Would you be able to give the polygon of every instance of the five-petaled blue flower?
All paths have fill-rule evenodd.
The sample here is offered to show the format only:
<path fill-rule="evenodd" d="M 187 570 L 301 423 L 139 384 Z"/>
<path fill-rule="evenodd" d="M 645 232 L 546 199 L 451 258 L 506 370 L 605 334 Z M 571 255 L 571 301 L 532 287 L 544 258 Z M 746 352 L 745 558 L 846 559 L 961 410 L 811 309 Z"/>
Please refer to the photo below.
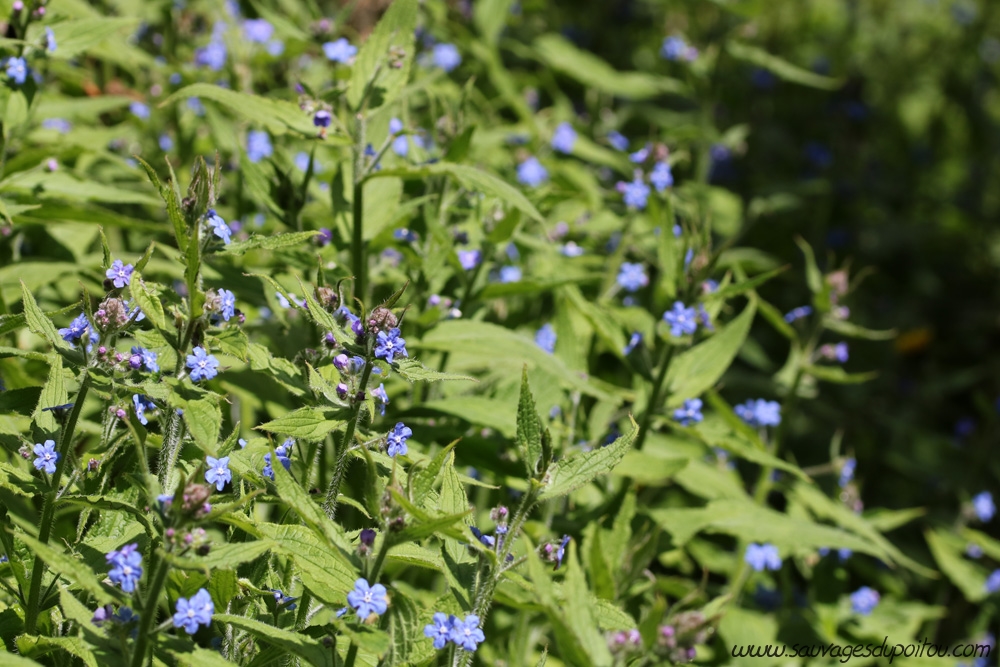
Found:
<path fill-rule="evenodd" d="M 68 342 L 74 342 L 80 339 L 90 328 L 90 324 L 86 314 L 82 313 L 70 323 L 69 327 L 59 329 L 58 332 L 63 339 Z"/>
<path fill-rule="evenodd" d="M 173 616 L 173 624 L 175 628 L 184 628 L 187 634 L 192 635 L 196 633 L 200 625 L 210 626 L 214 610 L 214 603 L 207 589 L 201 588 L 189 599 L 179 598 L 176 604 L 176 612 Z"/>
<path fill-rule="evenodd" d="M 384 383 L 380 383 L 378 388 L 371 390 L 371 395 L 379 402 L 380 415 L 384 416 L 385 412 L 385 408 L 390 402 L 384 387 Z"/>
<path fill-rule="evenodd" d="M 460 65 L 462 61 L 461 55 L 455 45 L 447 43 L 441 43 L 434 45 L 432 52 L 432 61 L 434 65 L 442 69 L 446 72 L 450 72 Z"/>
<path fill-rule="evenodd" d="M 551 143 L 552 148 L 559 152 L 567 154 L 571 153 L 577 137 L 577 134 L 570 123 L 564 122 L 558 125 L 554 133 Z"/>
<path fill-rule="evenodd" d="M 206 213 L 206 221 L 215 236 L 222 239 L 227 246 L 230 242 L 232 230 L 223 218 L 213 209 L 209 209 Z"/>
<path fill-rule="evenodd" d="M 136 415 L 142 425 L 148 425 L 148 419 L 145 415 L 145 410 L 154 410 L 156 407 L 152 400 L 143 395 L 133 394 L 132 398 Z"/>
<path fill-rule="evenodd" d="M 650 174 L 649 179 L 655 188 L 657 192 L 661 193 L 667 188 L 672 186 L 674 181 L 670 165 L 664 161 L 659 161 L 654 166 Z"/>
<path fill-rule="evenodd" d="M 235 315 L 235 296 L 233 292 L 220 287 L 218 291 L 220 314 L 222 315 L 223 319 L 227 321 Z"/>
<path fill-rule="evenodd" d="M 481 259 L 481 252 L 478 250 L 460 250 L 457 253 L 460 264 L 464 270 L 468 271 L 474 269 L 479 263 Z"/>
<path fill-rule="evenodd" d="M 219 363 L 217 359 L 213 356 L 208 354 L 203 347 L 199 346 L 193 349 L 192 354 L 187 356 L 186 363 L 188 369 L 190 369 L 190 376 L 193 381 L 210 380 L 217 375 Z"/>
<path fill-rule="evenodd" d="M 676 409 L 673 414 L 675 420 L 679 422 L 682 426 L 688 427 L 695 423 L 701 422 L 703 418 L 701 411 L 703 404 L 702 400 L 698 398 L 684 400 L 682 407 Z"/>
<path fill-rule="evenodd" d="M 996 511 L 994 501 L 991 493 L 987 491 L 983 491 L 972 498 L 972 505 L 976 516 L 982 522 L 987 522 L 992 519 Z"/>
<path fill-rule="evenodd" d="M 877 605 L 880 599 L 880 594 L 871 587 L 863 586 L 850 595 L 850 599 L 853 611 L 858 614 L 865 615 L 869 615 Z"/>
<path fill-rule="evenodd" d="M 131 354 L 129 363 L 132 368 L 137 370 L 142 366 L 149 372 L 159 372 L 160 370 L 156 353 L 150 350 L 134 345 L 131 349 Z"/>
<path fill-rule="evenodd" d="M 448 615 L 442 612 L 436 612 L 433 616 L 432 623 L 425 626 L 424 631 L 425 636 L 433 639 L 433 646 L 436 650 L 444 648 L 450 639 L 453 625 L 457 618 L 453 615 Z"/>
<path fill-rule="evenodd" d="M 781 421 L 781 407 L 779 403 L 775 401 L 768 401 L 764 399 L 750 399 L 743 404 L 738 405 L 734 408 L 734 412 L 746 423 L 752 427 L 778 426 Z"/>
<path fill-rule="evenodd" d="M 450 639 L 458 646 L 467 651 L 475 651 L 479 643 L 483 642 L 485 638 L 483 631 L 479 628 L 480 620 L 477 615 L 467 615 L 464 621 L 457 619 L 453 621 Z"/>
<path fill-rule="evenodd" d="M 215 484 L 218 491 L 222 491 L 226 483 L 231 482 L 232 478 L 232 473 L 229 468 L 229 457 L 215 458 L 207 455 L 206 459 L 207 469 L 205 473 L 205 478 L 208 483 Z"/>
<path fill-rule="evenodd" d="M 744 558 L 745 562 L 754 570 L 759 572 L 767 569 L 776 571 L 781 569 L 782 561 L 778 551 L 777 547 L 772 544 L 760 544 L 752 543 L 747 546 Z"/>
<path fill-rule="evenodd" d="M 350 63 L 358 51 L 356 47 L 350 44 L 346 38 L 340 38 L 335 41 L 324 43 L 322 47 L 324 54 L 328 60 L 335 62 L 346 64 Z"/>
<path fill-rule="evenodd" d="M 548 180 L 548 172 L 536 158 L 532 156 L 527 158 L 517 166 L 517 179 L 520 183 L 532 187 L 536 187 Z"/>
<path fill-rule="evenodd" d="M 536 332 L 535 339 L 536 344 L 542 349 L 550 354 L 554 353 L 555 346 L 557 341 L 557 335 L 552 325 L 547 323 Z"/>
<path fill-rule="evenodd" d="M 412 436 L 412 430 L 399 421 L 395 426 L 387 435 L 387 454 L 391 457 L 398 455 L 404 455 L 408 452 L 406 442 L 408 438 Z"/>
<path fill-rule="evenodd" d="M 115 260 L 106 272 L 107 279 L 111 280 L 116 288 L 120 289 L 129 285 L 134 268 L 132 264 L 125 265 L 121 260 Z"/>
<path fill-rule="evenodd" d="M 400 330 L 397 328 L 393 328 L 388 331 L 379 331 L 376 338 L 376 344 L 374 350 L 376 357 L 384 359 L 391 364 L 396 356 L 409 357 L 405 346 L 406 340 L 400 337 Z"/>
<path fill-rule="evenodd" d="M 43 471 L 48 474 L 53 474 L 56 470 L 56 465 L 61 455 L 55 451 L 56 444 L 54 440 L 47 440 L 42 444 L 35 444 L 33 450 L 36 457 L 33 463 L 35 468 Z"/>
<path fill-rule="evenodd" d="M 274 454 L 286 470 L 290 470 L 291 460 L 290 462 L 291 449 L 295 442 L 291 437 L 275 448 Z M 274 472 L 272 466 L 272 457 L 271 453 L 267 453 L 264 457 L 265 465 L 262 471 L 263 476 L 271 480 L 275 480 Z"/>
<path fill-rule="evenodd" d="M 372 587 L 366 579 L 360 578 L 355 582 L 355 589 L 347 594 L 347 602 L 356 612 L 359 618 L 366 619 L 373 613 L 380 616 L 386 612 L 388 605 L 386 588 L 382 585 L 377 583 Z"/>
<path fill-rule="evenodd" d="M 273 147 L 268 133 L 264 131 L 250 130 L 247 135 L 247 155 L 251 162 L 256 163 L 273 154 Z"/>
<path fill-rule="evenodd" d="M 635 292 L 649 284 L 649 279 L 641 263 L 622 262 L 617 278 L 617 283 L 624 289 L 629 292 Z"/>
<path fill-rule="evenodd" d="M 637 175 L 632 182 L 626 182 L 622 181 L 618 182 L 617 187 L 618 191 L 622 193 L 624 203 L 629 207 L 641 210 L 646 209 L 648 197 L 650 193 L 650 188 L 641 180 L 641 176 Z"/>
<path fill-rule="evenodd" d="M 17 85 L 22 85 L 25 81 L 27 76 L 28 70 L 26 62 L 22 57 L 12 57 L 7 59 L 6 64 L 6 75 Z"/>
<path fill-rule="evenodd" d="M 142 556 L 138 549 L 138 544 L 134 543 L 123 546 L 120 550 L 109 552 L 106 556 L 106 560 L 112 567 L 109 573 L 109 580 L 120 585 L 123 591 L 130 593 L 134 591 L 137 583 L 142 574 Z"/>
<path fill-rule="evenodd" d="M 677 337 L 687 334 L 694 334 L 697 328 L 697 313 L 695 308 L 691 307 L 687 307 L 680 301 L 676 301 L 671 310 L 666 311 L 663 316 L 663 320 L 670 326 L 670 332 L 672 336 Z"/>

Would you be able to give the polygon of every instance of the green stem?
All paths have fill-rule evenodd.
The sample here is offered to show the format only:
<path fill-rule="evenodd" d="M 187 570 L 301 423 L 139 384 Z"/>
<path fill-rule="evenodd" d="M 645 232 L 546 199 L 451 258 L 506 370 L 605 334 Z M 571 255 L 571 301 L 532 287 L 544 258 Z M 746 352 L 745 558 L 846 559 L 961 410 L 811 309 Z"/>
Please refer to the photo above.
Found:
<path fill-rule="evenodd" d="M 92 381 L 89 370 L 85 369 L 73 408 L 64 427 L 59 449 L 59 458 L 55 472 L 52 476 L 49 490 L 45 492 L 41 521 L 39 528 L 39 541 L 46 545 L 50 538 L 54 516 L 56 496 L 68 459 L 76 426 Z M 37 554 L 33 563 L 25 617 L 25 632 L 31 635 L 35 632 L 39 607 L 43 569 L 43 563 Z"/>
<path fill-rule="evenodd" d="M 146 652 L 151 628 L 155 620 L 159 595 L 169 571 L 169 565 L 165 557 L 161 557 L 157 564 L 141 614 L 140 625 L 132 656 L 131 667 L 142 667 L 146 661 Z"/>
<path fill-rule="evenodd" d="M 366 246 L 363 235 L 363 193 L 365 169 L 365 121 L 363 115 L 359 113 L 356 118 L 353 181 L 353 192 L 352 205 L 353 209 L 352 258 L 352 268 L 354 275 L 354 297 L 363 300 L 365 293 L 367 278 L 367 263 Z"/>
<path fill-rule="evenodd" d="M 171 414 L 167 429 L 167 436 L 162 445 L 159 468 L 159 477 L 161 488 L 164 492 L 169 492 L 168 485 L 171 473 L 175 468 L 180 449 L 180 445 L 183 430 L 181 417 L 174 410 Z"/>
<path fill-rule="evenodd" d="M 641 450 L 650 428 L 652 417 L 661 399 L 662 388 L 672 359 L 676 348 L 674 345 L 670 345 L 662 351 L 652 390 L 640 423 L 640 429 L 634 446 L 636 450 Z"/>
<path fill-rule="evenodd" d="M 331 520 L 335 518 L 338 502 L 339 488 L 347 466 L 350 448 L 361 412 L 362 402 L 358 401 L 355 405 L 350 419 L 347 424 L 338 454 L 338 459 L 335 471 L 325 498 L 324 509 Z M 366 393 L 373 365 L 370 359 L 366 361 L 358 392 Z"/>

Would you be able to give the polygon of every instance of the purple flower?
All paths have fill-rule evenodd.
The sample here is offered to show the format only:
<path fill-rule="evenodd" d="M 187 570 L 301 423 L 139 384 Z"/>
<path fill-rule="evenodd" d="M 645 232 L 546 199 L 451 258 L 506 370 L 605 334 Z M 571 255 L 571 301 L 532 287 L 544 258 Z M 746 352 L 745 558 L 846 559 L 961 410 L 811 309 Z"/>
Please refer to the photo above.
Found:
<path fill-rule="evenodd" d="M 637 175 L 632 182 L 619 181 L 617 185 L 618 191 L 622 193 L 624 202 L 626 206 L 640 210 L 646 209 L 647 201 L 651 188 L 642 181 L 640 176 Z"/>
<path fill-rule="evenodd" d="M 382 585 L 377 583 L 371 587 L 366 579 L 360 578 L 355 582 L 355 589 L 347 594 L 348 603 L 356 612 L 360 619 L 366 619 L 373 613 L 380 616 L 386 612 L 388 605 L 386 588 Z"/>
<path fill-rule="evenodd" d="M 66 134 L 73 128 L 70 122 L 61 118 L 50 118 L 42 121 L 41 126 L 45 129 L 54 130 L 62 134 Z"/>
<path fill-rule="evenodd" d="M 216 485 L 217 490 L 221 492 L 224 488 L 225 484 L 232 481 L 232 473 L 229 468 L 229 457 L 215 458 L 207 455 L 206 462 L 208 468 L 205 473 L 205 478 L 208 483 Z"/>
<path fill-rule="evenodd" d="M 651 151 L 651 145 L 647 143 L 644 147 L 633 153 L 629 155 L 630 161 L 636 164 L 639 164 L 645 162 L 649 155 Z"/>
<path fill-rule="evenodd" d="M 557 339 L 557 335 L 551 324 L 545 324 L 536 332 L 535 341 L 538 346 L 549 354 L 553 355 Z"/>
<path fill-rule="evenodd" d="M 673 414 L 675 420 L 679 422 L 682 426 L 688 427 L 695 423 L 701 422 L 703 418 L 701 411 L 703 404 L 702 400 L 698 398 L 684 400 L 682 407 L 676 409 Z"/>
<path fill-rule="evenodd" d="M 247 155 L 251 162 L 256 163 L 273 154 L 273 147 L 271 143 L 269 135 L 266 131 L 255 131 L 253 130 L 248 132 L 247 139 Z"/>
<path fill-rule="evenodd" d="M 376 338 L 376 344 L 374 349 L 376 357 L 384 359 L 389 363 L 393 362 L 395 356 L 409 357 L 405 347 L 405 339 L 400 337 L 400 330 L 397 328 L 392 328 L 387 332 L 383 331 L 379 331 Z"/>
<path fill-rule="evenodd" d="M 457 253 L 460 264 L 465 271 L 473 270 L 480 262 L 481 258 L 481 252 L 478 250 L 460 250 Z"/>
<path fill-rule="evenodd" d="M 231 230 L 229 226 L 221 216 L 213 209 L 208 209 L 206 216 L 206 221 L 215 236 L 223 240 L 226 245 L 230 244 L 231 236 Z"/>
<path fill-rule="evenodd" d="M 109 580 L 120 585 L 123 591 L 130 593 L 135 591 L 136 585 L 143 572 L 141 565 L 143 556 L 138 551 L 138 544 L 134 543 L 123 546 L 120 551 L 112 551 L 106 555 L 106 561 L 113 566 L 109 573 Z"/>
<path fill-rule="evenodd" d="M 522 271 L 520 267 L 514 266 L 503 266 L 499 272 L 499 282 L 503 284 L 515 283 L 521 281 L 522 277 Z"/>
<path fill-rule="evenodd" d="M 325 43 L 322 47 L 325 56 L 328 60 L 344 64 L 349 64 L 353 59 L 357 53 L 357 48 L 350 44 L 346 38 L 340 38 L 335 41 Z"/>
<path fill-rule="evenodd" d="M 148 372 L 160 372 L 157 360 L 157 353 L 138 346 L 133 346 L 131 349 L 130 366 L 137 371 L 140 366 L 145 368 Z"/>
<path fill-rule="evenodd" d="M 450 72 L 460 65 L 462 61 L 461 56 L 457 48 L 453 44 L 445 43 L 440 43 L 433 46 L 431 57 L 433 65 L 442 69 L 446 72 Z"/>
<path fill-rule="evenodd" d="M 775 401 L 768 401 L 764 399 L 751 399 L 740 405 L 738 405 L 734 408 L 734 412 L 745 422 L 752 427 L 758 428 L 769 426 L 778 426 L 781 421 L 781 407 L 779 403 Z"/>
<path fill-rule="evenodd" d="M 206 46 L 196 50 L 195 55 L 195 64 L 201 66 L 205 66 L 214 71 L 218 71 L 224 68 L 227 60 L 227 47 L 219 38 L 213 38 Z"/>
<path fill-rule="evenodd" d="M 972 498 L 972 507 L 977 518 L 982 522 L 989 522 L 995 514 L 996 510 L 992 495 L 989 491 L 983 491 Z"/>
<path fill-rule="evenodd" d="M 548 180 L 548 172 L 535 157 L 531 156 L 526 159 L 517 166 L 517 180 L 523 184 L 532 187 L 537 187 Z"/>
<path fill-rule="evenodd" d="M 186 363 L 187 368 L 190 369 L 190 376 L 193 381 L 210 380 L 216 376 L 218 372 L 219 362 L 214 356 L 208 354 L 203 347 L 199 346 L 193 349 L 192 354 L 187 356 Z"/>
<path fill-rule="evenodd" d="M 771 544 L 760 544 L 752 543 L 747 546 L 744 558 L 745 562 L 754 570 L 758 572 L 766 570 L 781 570 L 782 561 L 777 548 Z"/>
<path fill-rule="evenodd" d="M 243 28 L 244 34 L 249 41 L 259 43 L 265 43 L 269 41 L 273 35 L 274 31 L 274 26 L 264 19 L 248 19 L 244 21 Z"/>
<path fill-rule="evenodd" d="M 145 415 L 145 410 L 154 410 L 156 407 L 152 400 L 143 395 L 133 394 L 132 398 L 135 411 L 137 418 L 143 426 L 148 425 L 148 419 Z"/>
<path fill-rule="evenodd" d="M 698 55 L 697 49 L 688 45 L 682 38 L 675 36 L 671 36 L 664 39 L 660 52 L 662 57 L 668 60 L 674 61 L 678 61 L 682 60 L 690 62 L 696 59 Z"/>
<path fill-rule="evenodd" d="M 880 599 L 880 593 L 869 587 L 863 586 L 850 595 L 850 599 L 853 611 L 858 614 L 865 615 L 869 615 L 877 605 Z"/>
<path fill-rule="evenodd" d="M 424 631 L 425 636 L 433 639 L 433 648 L 442 650 L 450 639 L 453 626 L 457 619 L 454 615 L 449 616 L 441 612 L 436 612 L 433 616 L 432 623 L 425 626 Z"/>
<path fill-rule="evenodd" d="M 332 121 L 332 116 L 329 110 L 321 109 L 315 112 L 313 119 L 314 126 L 324 128 L 329 127 Z"/>
<path fill-rule="evenodd" d="M 813 310 L 811 306 L 806 305 L 795 308 L 784 315 L 785 322 L 790 323 L 802 318 L 809 316 Z"/>
<path fill-rule="evenodd" d="M 607 138 L 610 145 L 617 150 L 624 151 L 628 149 L 629 141 L 624 135 L 617 131 L 612 131 L 608 133 Z"/>
<path fill-rule="evenodd" d="M 464 622 L 456 618 L 452 624 L 450 639 L 458 646 L 467 651 L 475 651 L 479 643 L 483 642 L 485 638 L 483 631 L 479 628 L 480 620 L 478 616 L 474 615 L 467 615 Z"/>
<path fill-rule="evenodd" d="M 384 388 L 384 383 L 380 383 L 378 388 L 371 390 L 371 394 L 379 403 L 380 415 L 384 416 L 385 412 L 385 407 L 389 404 L 389 400 Z"/>
<path fill-rule="evenodd" d="M 33 450 L 36 457 L 33 463 L 35 468 L 43 471 L 48 474 L 53 474 L 56 470 L 56 465 L 61 456 L 55 449 L 56 445 L 55 440 L 47 440 L 42 444 L 35 444 Z"/>
<path fill-rule="evenodd" d="M 121 260 L 115 260 L 110 268 L 106 272 L 107 279 L 111 280 L 116 288 L 120 289 L 130 284 L 131 276 L 134 270 L 133 264 L 124 265 Z"/>
<path fill-rule="evenodd" d="M 214 610 L 214 604 L 210 595 L 206 589 L 200 588 L 194 596 L 189 599 L 179 598 L 176 604 L 176 612 L 173 617 L 173 627 L 178 628 L 184 628 L 187 634 L 192 635 L 196 633 L 200 625 L 210 626 Z"/>
<path fill-rule="evenodd" d="M 219 304 L 220 312 L 224 320 L 227 321 L 235 315 L 235 296 L 233 292 L 220 287 L 218 291 Z"/>
<path fill-rule="evenodd" d="M 677 337 L 687 334 L 693 334 L 697 328 L 697 314 L 695 308 L 687 307 L 680 301 L 676 301 L 671 310 L 666 311 L 663 316 L 663 320 L 670 326 L 670 332 L 672 336 Z"/>
<path fill-rule="evenodd" d="M 617 278 L 617 283 L 624 289 L 629 292 L 635 292 L 649 284 L 649 279 L 645 272 L 643 265 L 639 263 L 624 262 L 621 266 Z"/>
<path fill-rule="evenodd" d="M 563 122 L 558 125 L 554 133 L 551 143 L 552 148 L 557 151 L 566 154 L 571 154 L 577 135 L 571 124 L 567 122 Z"/>
<path fill-rule="evenodd" d="M 669 163 L 662 161 L 658 161 L 654 166 L 650 174 L 649 179 L 655 188 L 657 192 L 662 193 L 666 188 L 671 187 L 674 183 L 673 177 Z"/>
<path fill-rule="evenodd" d="M 397 455 L 406 455 L 407 451 L 407 439 L 412 436 L 412 430 L 399 421 L 395 426 L 387 435 L 387 452 L 388 456 L 393 457 Z"/>

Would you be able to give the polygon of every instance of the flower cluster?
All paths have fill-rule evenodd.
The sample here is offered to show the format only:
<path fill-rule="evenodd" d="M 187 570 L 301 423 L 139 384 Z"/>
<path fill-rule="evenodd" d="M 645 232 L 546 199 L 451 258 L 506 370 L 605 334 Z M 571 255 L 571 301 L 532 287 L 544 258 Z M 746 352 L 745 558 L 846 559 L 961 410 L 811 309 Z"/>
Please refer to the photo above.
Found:
<path fill-rule="evenodd" d="M 485 635 L 480 627 L 480 620 L 477 615 L 469 614 L 462 620 L 454 615 L 449 615 L 442 612 L 436 612 L 432 618 L 432 622 L 424 627 L 424 636 L 432 639 L 434 648 L 443 649 L 450 642 L 466 651 L 473 652 L 485 639 Z"/>

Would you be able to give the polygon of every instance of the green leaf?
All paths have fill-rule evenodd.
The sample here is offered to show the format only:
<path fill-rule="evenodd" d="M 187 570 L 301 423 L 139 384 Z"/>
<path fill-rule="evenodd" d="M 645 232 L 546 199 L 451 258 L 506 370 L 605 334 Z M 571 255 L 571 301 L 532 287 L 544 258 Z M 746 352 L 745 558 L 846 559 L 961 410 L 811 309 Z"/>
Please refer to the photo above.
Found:
<path fill-rule="evenodd" d="M 160 330 L 167 330 L 167 322 L 162 305 L 158 297 L 149 290 L 139 272 L 135 270 L 130 282 L 130 290 L 135 303 L 155 327 Z"/>
<path fill-rule="evenodd" d="M 22 279 L 21 284 L 25 320 L 28 327 L 31 332 L 41 336 L 53 346 L 59 349 L 69 349 L 69 345 L 61 337 L 52 321 L 48 318 L 37 304 L 31 292 L 25 285 Z"/>
<path fill-rule="evenodd" d="M 431 382 L 453 380 L 462 380 L 478 382 L 476 378 L 465 375 L 436 371 L 425 367 L 417 360 L 409 358 L 404 358 L 394 364 L 394 368 L 399 374 L 404 379 L 411 383 L 419 381 Z"/>
<path fill-rule="evenodd" d="M 238 629 L 244 630 L 251 634 L 261 642 L 273 645 L 283 651 L 300 657 L 308 664 L 318 667 L 333 667 L 334 663 L 331 651 L 323 646 L 320 642 L 300 632 L 295 632 L 279 628 L 241 616 L 226 614 L 216 614 L 212 617 L 214 622 L 230 625 Z"/>
<path fill-rule="evenodd" d="M 205 649 L 194 645 L 193 649 L 177 650 L 171 650 L 170 653 L 175 659 L 180 667 L 232 667 L 233 663 L 226 659 L 217 651 Z"/>
<path fill-rule="evenodd" d="M 414 474 L 411 490 L 411 496 L 417 506 L 423 506 L 423 500 L 431 491 L 440 471 L 447 461 L 450 461 L 449 456 L 457 444 L 457 440 L 449 444 L 439 452 L 429 461 L 425 467 Z"/>
<path fill-rule="evenodd" d="M 710 294 L 706 295 L 705 300 L 707 302 L 715 301 L 719 300 L 724 301 L 743 294 L 752 290 L 767 282 L 772 278 L 786 271 L 790 267 L 786 265 L 763 273 L 741 282 L 729 285 Z"/>
<path fill-rule="evenodd" d="M 368 108 L 374 108 L 389 103 L 404 87 L 408 77 L 414 49 L 414 35 L 417 24 L 417 0 L 395 0 L 378 23 L 360 50 L 354 62 L 347 101 L 356 110 L 367 94 Z M 400 68 L 391 66 L 388 61 L 392 49 L 399 49 L 405 56 Z M 375 96 L 368 88 L 381 88 L 381 96 Z"/>
<path fill-rule="evenodd" d="M 591 53 L 578 48 L 561 35 L 550 33 L 541 36 L 535 40 L 534 47 L 543 63 L 583 84 L 587 88 L 624 98 L 639 100 L 652 98 L 667 93 L 677 94 L 686 92 L 686 86 L 674 79 L 642 72 L 622 72 L 616 70 L 603 60 Z"/>
<path fill-rule="evenodd" d="M 612 475 L 627 477 L 644 486 L 655 486 L 667 484 L 688 465 L 689 459 L 685 458 L 663 458 L 639 451 L 628 451 L 622 460 L 612 471 Z"/>
<path fill-rule="evenodd" d="M 54 33 L 58 47 L 51 57 L 66 60 L 74 58 L 81 53 L 97 46 L 113 37 L 118 37 L 118 41 L 124 41 L 124 33 L 133 29 L 141 20 L 137 17 L 127 17 L 119 18 L 107 16 L 100 18 L 87 18 L 53 23 L 51 27 Z"/>
<path fill-rule="evenodd" d="M 254 560 L 275 547 L 274 543 L 269 539 L 244 542 L 225 543 L 212 547 L 208 554 L 204 556 L 171 557 L 170 561 L 173 566 L 183 569 L 208 571 L 220 568 L 235 569 L 237 566 Z"/>
<path fill-rule="evenodd" d="M 86 667 L 99 667 L 98 659 L 85 641 L 78 637 L 50 637 L 27 635 L 22 635 L 17 638 L 17 646 L 22 655 L 33 658 L 37 658 L 56 651 L 64 651 L 80 659 Z M 3 664 L 7 664 L 6 657 Z"/>
<path fill-rule="evenodd" d="M 805 240 L 800 237 L 796 237 L 795 242 L 803 252 L 806 262 L 806 272 L 807 284 L 811 292 L 815 295 L 817 295 L 824 291 L 824 287 L 822 275 L 816 262 L 814 253 L 812 248 Z"/>
<path fill-rule="evenodd" d="M 544 488 L 540 496 L 541 500 L 567 495 L 574 490 L 592 481 L 602 474 L 609 472 L 619 464 L 630 449 L 638 431 L 638 426 L 630 414 L 631 429 L 610 444 L 592 451 L 553 463 L 549 470 Z"/>
<path fill-rule="evenodd" d="M 939 530 L 927 530 L 924 534 L 934 558 L 941 570 L 955 586 L 959 588 L 968 601 L 975 603 L 984 599 L 987 595 L 986 586 L 986 575 L 981 567 L 964 558 L 963 554 L 966 544 L 965 540 Z"/>
<path fill-rule="evenodd" d="M 108 591 L 98 578 L 82 560 L 78 560 L 66 554 L 61 550 L 40 541 L 22 531 L 17 533 L 16 537 L 27 545 L 30 550 L 44 561 L 52 570 L 92 595 L 99 604 L 107 604 L 115 601 L 115 597 Z"/>
<path fill-rule="evenodd" d="M 191 400 L 180 399 L 184 423 L 197 444 L 206 454 L 215 455 L 217 451 L 221 428 L 222 414 L 214 396 L 214 397 Z"/>
<path fill-rule="evenodd" d="M 784 80 L 810 87 L 828 90 L 836 90 L 842 86 L 842 81 L 814 73 L 806 69 L 797 66 L 758 47 L 729 40 L 726 44 L 726 51 L 734 57 L 770 71 L 778 77 Z"/>
<path fill-rule="evenodd" d="M 359 574 L 339 549 L 333 548 L 308 527 L 296 525 L 260 524 L 260 531 L 276 544 L 276 550 L 294 562 L 296 574 L 300 577 L 305 587 L 318 599 L 329 605 L 339 607 L 344 605 L 346 594 L 352 589 Z"/>
<path fill-rule="evenodd" d="M 68 400 L 65 375 L 63 369 L 61 357 L 53 356 L 50 360 L 50 370 L 48 378 L 42 389 L 33 417 L 37 426 L 47 434 L 55 436 L 60 430 L 60 424 L 55 417 L 54 412 L 45 409 L 66 404 Z"/>
<path fill-rule="evenodd" d="M 820 380 L 840 384 L 860 384 L 871 380 L 878 376 L 878 372 L 848 373 L 842 367 L 836 366 L 829 366 L 809 365 L 804 368 L 806 373 Z"/>
<path fill-rule="evenodd" d="M 309 115 L 303 112 L 297 104 L 289 101 L 273 99 L 231 90 L 207 83 L 194 83 L 177 91 L 159 104 L 161 108 L 169 104 L 186 100 L 190 97 L 197 97 L 218 102 L 251 122 L 264 126 L 270 133 L 281 134 L 288 132 L 298 133 L 310 137 L 316 136 L 316 130 Z"/>
<path fill-rule="evenodd" d="M 389 645 L 387 653 L 382 660 L 384 665 L 403 665 L 410 661 L 411 654 L 416 650 L 426 653 L 426 640 L 423 633 L 423 628 L 426 623 L 421 622 L 420 611 L 416 604 L 407 596 L 398 591 L 394 591 L 385 621 L 386 627 L 389 637 Z"/>
<path fill-rule="evenodd" d="M 828 317 L 824 319 L 824 326 L 829 330 L 848 337 L 870 340 L 889 340 L 895 338 L 899 333 L 895 330 L 874 330 L 865 328 L 845 320 L 838 319 L 834 317 Z"/>
<path fill-rule="evenodd" d="M 529 478 L 534 478 L 538 472 L 542 457 L 542 428 L 535 403 L 528 384 L 527 367 L 525 366 L 522 371 L 522 379 L 518 407 L 516 436 L 522 460 Z"/>
<path fill-rule="evenodd" d="M 303 407 L 256 427 L 257 429 L 310 441 L 322 440 L 331 432 L 343 425 L 341 421 L 327 419 L 323 411 L 317 408 Z"/>
<path fill-rule="evenodd" d="M 175 239 L 183 257 L 188 247 L 188 230 L 184 215 L 181 210 L 177 192 L 174 187 L 175 183 L 161 183 L 154 169 L 145 161 L 141 157 L 133 156 L 145 170 L 149 179 L 159 193 L 166 206 L 168 217 L 173 227 Z M 172 166 L 170 167 L 171 175 L 173 176 Z M 168 160 L 168 167 L 171 165 Z"/>
<path fill-rule="evenodd" d="M 756 309 L 756 301 L 750 301 L 741 314 L 708 339 L 677 356 L 672 362 L 668 371 L 667 382 L 670 389 L 670 396 L 667 402 L 668 408 L 680 405 L 684 400 L 698 396 L 712 387 L 729 367 L 748 335 Z"/>
<path fill-rule="evenodd" d="M 565 614 L 567 623 L 590 658 L 587 664 L 599 667 L 612 665 L 612 659 L 605 639 L 599 631 L 591 613 L 590 597 L 583 572 L 578 562 L 576 544 L 571 542 L 569 549 L 567 570 L 563 589 L 565 596 Z"/>
<path fill-rule="evenodd" d="M 480 0 L 473 6 L 473 20 L 476 27 L 482 35 L 485 42 L 491 46 L 495 46 L 508 18 L 514 0 Z"/>
<path fill-rule="evenodd" d="M 219 254 L 241 256 L 252 250 L 275 250 L 285 248 L 302 246 L 319 233 L 318 231 L 310 231 L 271 235 L 265 235 L 257 234 L 244 241 L 234 242 L 224 247 Z"/>

